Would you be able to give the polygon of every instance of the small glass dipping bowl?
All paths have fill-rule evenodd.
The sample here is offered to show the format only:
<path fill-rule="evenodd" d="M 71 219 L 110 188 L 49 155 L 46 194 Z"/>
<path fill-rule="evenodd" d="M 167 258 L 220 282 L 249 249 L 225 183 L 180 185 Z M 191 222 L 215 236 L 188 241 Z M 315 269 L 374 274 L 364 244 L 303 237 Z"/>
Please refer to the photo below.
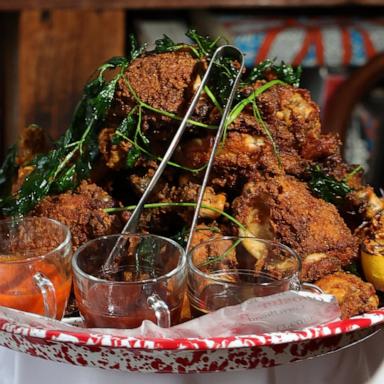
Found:
<path fill-rule="evenodd" d="M 290 290 L 296 290 L 307 289 L 313 292 L 321 293 L 320 289 L 310 284 L 300 283 L 299 278 L 301 267 L 301 261 L 299 257 L 292 249 L 278 242 L 250 237 L 223 237 L 209 240 L 198 245 L 191 250 L 187 256 L 188 272 L 188 297 L 190 304 L 192 317 L 196 317 L 216 310 L 226 306 L 239 304 L 250 298 L 270 295 Z"/>
<path fill-rule="evenodd" d="M 62 319 L 70 292 L 72 279 L 71 266 L 72 248 L 70 231 L 65 225 L 57 221 L 42 217 L 24 217 L 26 218 L 9 219 L 0 221 L 0 305 L 57 319 Z"/>
<path fill-rule="evenodd" d="M 72 263 L 74 274 L 74 287 L 76 300 L 81 314 L 87 327 L 98 328 L 135 328 L 140 326 L 143 320 L 150 320 L 162 327 L 167 327 L 176 324 L 180 321 L 181 312 L 186 283 L 186 256 L 184 250 L 174 241 L 160 236 L 140 234 L 129 234 L 125 235 L 112 235 L 98 238 L 90 241 L 81 246 L 74 255 Z M 109 256 L 114 248 L 116 251 L 113 261 L 112 270 L 106 270 L 105 265 Z M 118 241 L 120 245 L 117 249 L 115 247 Z"/>

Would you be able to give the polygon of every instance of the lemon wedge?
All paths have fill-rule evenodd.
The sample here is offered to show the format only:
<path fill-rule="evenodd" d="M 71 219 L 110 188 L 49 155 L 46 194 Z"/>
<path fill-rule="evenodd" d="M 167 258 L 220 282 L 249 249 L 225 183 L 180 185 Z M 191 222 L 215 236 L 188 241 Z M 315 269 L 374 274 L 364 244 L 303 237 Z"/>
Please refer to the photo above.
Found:
<path fill-rule="evenodd" d="M 384 291 L 384 253 L 369 253 L 362 249 L 361 256 L 361 260 L 362 266 L 366 280 L 373 284 L 377 290 Z"/>

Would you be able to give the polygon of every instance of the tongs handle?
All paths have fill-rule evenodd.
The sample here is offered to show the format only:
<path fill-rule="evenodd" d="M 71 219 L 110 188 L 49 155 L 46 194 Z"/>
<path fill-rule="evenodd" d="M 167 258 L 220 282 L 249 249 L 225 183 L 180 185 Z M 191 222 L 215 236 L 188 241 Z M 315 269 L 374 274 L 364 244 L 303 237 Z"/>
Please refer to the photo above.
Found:
<path fill-rule="evenodd" d="M 243 65 L 243 56 L 237 48 L 229 45 L 223 45 L 216 50 L 212 57 L 207 70 L 204 75 L 200 85 L 192 100 L 190 105 L 163 158 L 151 180 L 133 212 L 122 231 L 122 234 L 130 232 L 131 233 L 136 231 L 143 208 L 146 201 L 152 192 L 164 171 L 178 144 L 184 132 L 190 118 L 194 111 L 201 94 L 208 80 L 214 64 L 218 57 L 222 55 L 223 52 L 229 49 L 238 52 L 239 58 L 241 55 L 242 67 Z M 225 118 L 227 115 L 229 108 L 234 96 L 234 89 L 232 89 L 231 95 L 228 100 L 223 116 Z M 219 129 L 224 126 L 222 118 L 218 132 L 223 131 L 223 128 Z M 239 76 L 238 74 L 234 86 L 236 86 L 238 81 Z"/>
<path fill-rule="evenodd" d="M 228 114 L 229 114 L 236 92 L 240 80 L 244 65 L 244 55 L 236 47 L 229 45 L 225 45 L 220 48 L 224 48 L 219 52 L 230 51 L 239 63 L 240 65 L 235 79 L 232 85 L 231 91 L 226 103 L 215 138 L 214 142 L 204 176 L 204 178 L 199 191 L 196 208 L 195 209 L 194 214 L 186 247 L 186 252 L 189 251 L 202 204 L 206 187 L 208 182 L 216 153 L 226 127 Z M 213 59 L 211 63 L 212 65 Z"/>
<path fill-rule="evenodd" d="M 189 120 L 194 111 L 201 94 L 208 80 L 215 62 L 220 57 L 226 52 L 230 51 L 232 55 L 235 53 L 241 65 L 239 72 L 235 80 L 222 117 L 211 156 L 207 168 L 204 179 L 203 185 L 201 186 L 199 198 L 197 205 L 198 209 L 195 212 L 194 223 L 196 223 L 202 199 L 217 146 L 223 132 L 227 115 L 235 94 L 235 90 L 240 78 L 243 65 L 243 55 L 238 49 L 230 45 L 223 45 L 216 50 L 213 55 L 199 87 L 192 100 L 188 109 L 163 158 L 129 219 L 122 230 L 121 234 L 132 233 L 136 232 L 140 217 L 146 201 L 152 192 L 164 171 L 178 144 L 185 130 Z M 104 270 L 111 269 L 117 250 L 124 246 L 125 240 L 124 236 L 120 236 L 110 254 L 104 266 Z M 191 232 L 193 231 L 195 224 L 192 225 Z M 189 238 L 188 244 L 191 242 Z"/>

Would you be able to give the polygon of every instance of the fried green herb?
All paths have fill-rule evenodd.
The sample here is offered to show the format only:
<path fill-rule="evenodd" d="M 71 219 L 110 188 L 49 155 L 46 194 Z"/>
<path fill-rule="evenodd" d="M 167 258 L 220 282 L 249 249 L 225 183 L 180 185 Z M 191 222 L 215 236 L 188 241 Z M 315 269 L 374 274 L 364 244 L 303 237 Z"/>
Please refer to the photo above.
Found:
<path fill-rule="evenodd" d="M 130 44 L 129 57 L 113 57 L 99 68 L 95 77 L 84 88 L 84 95 L 76 109 L 70 126 L 64 135 L 53 145 L 53 149 L 47 154 L 36 156 L 31 165 L 35 168 L 26 178 L 17 194 L 0 198 L 0 213 L 7 216 L 24 214 L 31 210 L 42 198 L 51 193 L 60 193 L 77 187 L 81 180 L 88 177 L 99 154 L 98 143 L 98 135 L 112 103 L 118 81 L 123 78 L 137 104 L 120 124 L 112 140 L 112 144 L 119 144 L 121 140 L 127 140 L 132 146 L 126 157 L 125 163 L 127 168 L 132 168 L 141 154 L 161 161 L 161 157 L 151 154 L 147 148 L 149 141 L 141 130 L 143 109 L 180 121 L 181 117 L 169 112 L 152 107 L 138 98 L 124 74 L 130 62 L 140 56 L 144 51 L 145 47 L 138 47 L 134 37 L 129 35 Z M 216 63 L 213 75 L 205 89 L 206 93 L 220 112 L 227 99 L 236 74 L 236 65 L 231 59 L 223 58 Z M 209 61 L 217 47 L 221 37 L 214 40 L 198 34 L 195 30 L 190 30 L 185 34 L 193 41 L 194 45 L 178 44 L 165 35 L 162 39 L 157 40 L 155 52 L 169 52 L 188 48 L 197 59 L 205 59 Z M 252 71 L 246 81 L 251 82 L 263 75 L 266 70 L 273 70 L 279 78 L 290 84 L 297 85 L 300 72 L 285 64 L 278 66 L 269 61 L 261 64 Z M 277 80 L 273 80 L 254 91 L 250 96 L 245 97 L 240 93 L 237 98 L 238 102 L 232 110 L 226 124 L 227 128 L 248 104 L 254 104 L 256 97 L 273 85 L 284 82 Z M 12 152 L 6 159 L 0 171 L 0 186 L 5 194 L 10 192 L 9 182 L 16 169 Z M 211 129 L 218 129 L 213 125 L 209 125 L 190 119 L 189 123 L 194 126 Z M 190 169 L 169 161 L 172 166 L 196 173 L 201 171 L 205 166 L 198 169 Z M 113 71 L 113 78 L 109 81 L 105 77 L 106 71 Z"/>
<path fill-rule="evenodd" d="M 266 79 L 266 74 L 271 71 L 278 79 L 288 84 L 298 87 L 300 83 L 302 68 L 299 66 L 295 68 L 290 65 L 283 62 L 279 65 L 275 64 L 275 60 L 265 60 L 253 68 L 249 73 L 243 84 L 245 85 L 253 83 L 258 80 Z"/>
<path fill-rule="evenodd" d="M 211 77 L 208 85 L 205 90 L 208 96 L 219 110 L 221 110 L 228 97 L 234 80 L 236 76 L 236 70 L 233 61 L 228 58 L 220 58 L 214 65 Z M 159 53 L 164 52 L 169 52 L 187 48 L 190 49 L 193 54 L 197 59 L 201 59 L 205 58 L 209 60 L 213 54 L 215 50 L 219 47 L 218 43 L 221 39 L 221 36 L 214 40 L 207 36 L 200 35 L 193 29 L 191 29 L 186 32 L 186 36 L 190 38 L 194 44 L 193 46 L 180 43 L 175 43 L 171 38 L 166 35 L 161 39 L 155 41 L 156 46 L 155 51 Z"/>
<path fill-rule="evenodd" d="M 235 63 L 232 59 L 226 57 L 224 58 L 222 57 L 214 63 L 213 67 L 212 74 L 208 83 L 208 86 L 213 93 L 216 97 L 222 108 L 225 105 L 229 96 L 238 72 Z"/>
<path fill-rule="evenodd" d="M 344 268 L 345 270 L 346 271 L 351 273 L 361 278 L 363 277 L 363 272 L 362 267 L 360 261 L 356 261 L 352 261 L 351 264 L 350 264 Z"/>
<path fill-rule="evenodd" d="M 172 52 L 180 49 L 185 45 L 183 44 L 178 44 L 173 41 L 170 37 L 164 34 L 162 38 L 155 41 L 155 53 Z"/>
<path fill-rule="evenodd" d="M 112 138 L 112 144 L 115 145 L 119 144 L 123 139 L 123 135 L 128 137 L 132 137 L 136 128 L 137 123 L 135 115 L 134 116 L 135 109 L 131 109 L 133 110 L 125 117 L 117 128 Z"/>
<path fill-rule="evenodd" d="M 129 53 L 129 61 L 132 61 L 144 53 L 146 48 L 146 44 L 140 47 L 138 44 L 136 39 L 134 35 L 133 34 L 129 34 L 128 39 L 130 48 Z"/>
<path fill-rule="evenodd" d="M 147 272 L 151 278 L 156 278 L 156 270 L 155 266 L 156 256 L 160 254 L 160 245 L 158 240 L 154 238 L 149 236 L 150 237 L 143 237 L 137 247 L 135 254 L 135 265 L 136 269 L 135 271 L 138 277 L 142 272 Z"/>
<path fill-rule="evenodd" d="M 5 157 L 0 169 L 0 198 L 5 196 L 9 194 L 11 190 L 13 180 L 16 174 L 18 169 L 18 165 L 16 163 L 17 148 L 15 144 L 8 149 L 5 155 Z M 1 199 L 0 202 L 1 204 Z"/>
<path fill-rule="evenodd" d="M 218 43 L 221 39 L 221 36 L 220 36 L 214 40 L 212 39 L 208 36 L 203 36 L 197 33 L 197 31 L 193 29 L 191 29 L 186 32 L 186 36 L 190 38 L 197 46 L 199 55 L 199 58 L 208 57 L 210 57 L 218 47 Z"/>
<path fill-rule="evenodd" d="M 316 165 L 309 169 L 311 178 L 308 184 L 313 193 L 317 196 L 328 202 L 335 204 L 339 203 L 344 199 L 346 195 L 352 191 L 351 187 L 347 184 L 345 180 L 340 181 L 333 177 L 329 175 L 327 175 L 320 165 Z"/>
<path fill-rule="evenodd" d="M 30 211 L 42 198 L 51 193 L 60 193 L 77 187 L 80 181 L 88 177 L 95 161 L 99 154 L 97 136 L 111 106 L 117 83 L 123 75 L 131 60 L 137 57 L 142 51 L 131 38 L 131 49 L 129 58 L 115 56 L 99 67 L 96 77 L 85 85 L 83 96 L 76 109 L 70 126 L 62 137 L 54 143 L 53 150 L 46 154 L 36 156 L 30 164 L 35 168 L 26 178 L 19 191 L 14 195 L 0 201 L 0 210 L 3 215 L 8 216 L 23 215 Z M 110 80 L 104 78 L 105 71 L 118 70 L 117 74 Z"/>

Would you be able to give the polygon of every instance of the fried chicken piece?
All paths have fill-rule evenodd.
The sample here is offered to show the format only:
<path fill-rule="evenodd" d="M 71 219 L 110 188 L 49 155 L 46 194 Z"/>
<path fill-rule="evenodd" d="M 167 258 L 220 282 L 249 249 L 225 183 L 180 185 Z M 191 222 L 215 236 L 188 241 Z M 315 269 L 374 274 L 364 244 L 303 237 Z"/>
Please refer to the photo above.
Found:
<path fill-rule="evenodd" d="M 24 182 L 26 177 L 34 170 L 34 166 L 29 164 L 36 155 L 47 151 L 49 147 L 46 135 L 43 129 L 36 125 L 30 125 L 22 130 L 18 140 L 16 163 L 19 166 L 17 176 L 12 185 L 12 193 L 16 193 L 21 187 Z"/>
<path fill-rule="evenodd" d="M 16 163 L 20 165 L 23 165 L 30 162 L 34 157 L 35 155 L 46 152 L 49 146 L 48 146 L 46 134 L 42 128 L 36 125 L 31 125 L 22 130 L 18 142 L 18 147 Z"/>
<path fill-rule="evenodd" d="M 290 148 L 295 148 L 299 154 L 302 147 L 310 137 L 318 138 L 320 135 L 320 121 L 319 108 L 311 99 L 309 92 L 303 89 L 299 89 L 288 85 L 276 85 L 261 93 L 256 99 L 257 106 L 260 111 L 261 116 L 277 145 L 281 151 Z M 256 132 L 259 134 L 265 134 L 265 128 L 255 118 L 252 105 L 248 105 L 236 120 L 231 125 L 230 129 L 252 132 Z M 252 85 L 243 90 L 245 97 L 264 85 L 266 81 L 257 81 Z"/>
<path fill-rule="evenodd" d="M 135 59 L 130 65 L 126 73 L 126 77 L 138 98 L 144 102 L 155 108 L 182 115 L 189 99 L 197 75 L 196 66 L 198 62 L 188 51 L 178 51 L 155 54 L 148 54 Z M 114 114 L 123 117 L 127 115 L 136 102 L 131 94 L 126 80 L 123 77 L 118 84 L 115 96 L 114 107 Z M 159 114 L 150 113 L 146 110 L 144 120 L 148 117 L 151 121 L 165 121 L 170 122 L 169 118 Z"/>
<path fill-rule="evenodd" d="M 377 309 L 379 304 L 379 300 L 375 290 L 371 283 L 365 282 L 355 275 L 343 272 L 336 272 L 336 273 L 328 275 L 317 281 L 314 283 L 326 293 L 335 296 L 341 309 L 342 318 L 346 319 L 356 315 Z"/>
<path fill-rule="evenodd" d="M 341 144 L 337 136 L 332 134 L 322 135 L 317 135 L 313 132 L 309 132 L 306 139 L 302 145 L 301 150 L 301 154 L 302 158 L 309 160 L 317 161 L 321 161 L 321 160 L 339 153 Z"/>
<path fill-rule="evenodd" d="M 313 196 L 308 189 L 305 183 L 301 182 L 290 176 L 278 176 L 273 178 L 269 177 L 248 183 L 244 188 L 243 194 L 234 200 L 233 205 L 235 216 L 255 236 L 269 239 L 273 238 L 292 248 L 302 258 L 302 265 L 301 280 L 306 281 L 314 281 L 329 273 L 339 270 L 357 256 L 358 242 L 349 229 L 333 205 Z"/>
<path fill-rule="evenodd" d="M 99 143 L 99 149 L 104 159 L 106 166 L 109 168 L 116 170 L 123 168 L 126 163 L 128 153 L 132 147 L 132 144 L 125 140 L 122 140 L 116 144 L 113 143 L 113 139 L 115 132 L 115 128 L 105 128 L 100 131 L 98 139 Z"/>
<path fill-rule="evenodd" d="M 263 169 L 267 167 L 272 168 L 277 172 L 279 172 L 278 162 L 270 142 L 262 136 L 251 135 L 246 133 L 231 131 L 228 134 L 223 145 L 218 148 L 213 165 L 212 184 L 216 185 L 233 187 L 242 179 L 246 179 L 258 169 Z M 203 167 L 208 162 L 214 139 L 214 135 L 210 135 L 203 138 L 196 138 L 185 142 L 181 144 L 176 152 L 176 161 L 184 166 L 195 169 Z"/>
<path fill-rule="evenodd" d="M 230 169 L 251 169 L 258 160 L 261 152 L 261 147 L 268 145 L 263 137 L 252 136 L 248 134 L 236 132 L 229 132 L 223 146 L 217 150 L 214 166 L 217 168 Z M 184 165 L 191 168 L 200 168 L 208 162 L 210 153 L 214 142 L 214 134 L 203 138 L 196 138 L 186 143 L 179 148 L 177 153 L 178 155 L 177 159 Z"/>
<path fill-rule="evenodd" d="M 317 138 L 320 134 L 321 128 L 319 111 L 319 107 L 310 97 L 309 91 L 285 85 L 276 85 L 261 94 L 258 98 L 258 103 L 265 121 L 267 123 L 280 145 L 285 147 L 293 144 L 297 144 L 301 145 L 306 142 L 308 135 L 312 135 Z M 280 132 L 274 130 L 274 127 L 279 127 L 282 121 L 292 136 L 291 140 L 286 140 L 290 138 L 286 133 L 282 137 Z"/>
<path fill-rule="evenodd" d="M 362 241 L 363 249 L 365 250 L 370 254 L 375 254 L 379 250 L 384 249 L 384 211 L 382 211 L 377 214 L 368 222 L 361 226 L 355 233 Z"/>
<path fill-rule="evenodd" d="M 192 240 L 191 247 L 193 254 L 192 258 L 194 265 L 198 266 L 203 271 L 205 271 L 205 264 L 209 262 L 210 270 L 220 270 L 236 269 L 238 263 L 236 257 L 236 247 L 232 247 L 233 243 L 231 240 L 221 240 L 221 239 L 223 235 L 221 232 L 213 231 L 210 227 L 205 224 L 201 224 L 196 227 Z M 219 240 L 206 244 L 194 249 L 198 245 L 214 239 Z M 220 257 L 225 254 L 225 259 Z M 215 223 L 212 224 L 216 227 Z"/>
<path fill-rule="evenodd" d="M 74 250 L 87 241 L 97 237 L 119 232 L 122 226 L 118 217 L 104 212 L 103 208 L 110 208 L 115 206 L 113 199 L 102 189 L 96 185 L 83 181 L 76 191 L 72 192 L 67 192 L 59 195 L 46 197 L 38 204 L 30 214 L 33 216 L 39 216 L 52 218 L 61 222 L 69 227 L 72 235 L 72 241 Z"/>
<path fill-rule="evenodd" d="M 148 200 L 148 203 L 159 204 L 165 204 L 162 206 L 153 206 L 150 208 L 144 209 L 140 217 L 138 228 L 139 231 L 164 235 L 175 232 L 180 225 L 179 207 L 172 206 L 172 203 L 178 202 L 178 198 L 177 187 L 174 183 L 170 173 L 165 172 L 157 183 Z M 141 197 L 148 185 L 156 170 L 154 167 L 149 167 L 143 174 L 141 169 L 134 169 L 139 173 L 134 173 L 128 176 L 127 180 L 135 198 L 134 203 Z M 130 216 L 131 212 L 125 212 L 123 216 L 124 220 L 128 220 Z M 175 229 L 175 222 L 179 224 Z M 166 205 L 168 202 L 169 206 Z"/>
<path fill-rule="evenodd" d="M 225 193 L 216 193 L 212 186 L 207 186 L 205 190 L 202 205 L 213 209 L 205 208 L 201 208 L 199 215 L 202 218 L 215 220 L 220 217 L 220 212 L 225 211 L 227 197 Z M 178 178 L 180 186 L 177 189 L 175 196 L 178 202 L 196 202 L 200 188 L 200 184 L 193 183 L 187 176 Z M 194 208 L 189 209 L 183 209 L 180 213 L 186 222 L 191 222 Z"/>
<path fill-rule="evenodd" d="M 272 139 L 277 150 L 267 153 L 259 164 L 264 169 L 276 174 L 281 173 L 276 160 L 276 151 L 279 154 L 282 167 L 286 173 L 299 176 L 304 173 L 311 161 L 319 161 L 338 152 L 340 144 L 338 138 L 332 135 L 321 135 L 319 108 L 311 99 L 308 91 L 287 85 L 276 85 L 261 93 L 256 99 L 257 106 L 260 112 L 263 122 L 256 118 L 252 105 L 248 105 L 228 129 L 263 137 L 270 143 Z M 258 81 L 251 87 L 247 87 L 243 92 L 247 95 L 264 85 L 265 81 Z"/>
<path fill-rule="evenodd" d="M 368 186 L 364 186 L 359 188 L 359 189 L 350 193 L 349 198 L 354 204 L 358 208 L 359 212 L 365 220 L 369 220 L 374 218 L 378 213 L 384 210 L 384 198 L 379 198 L 374 191 L 372 187 Z"/>

